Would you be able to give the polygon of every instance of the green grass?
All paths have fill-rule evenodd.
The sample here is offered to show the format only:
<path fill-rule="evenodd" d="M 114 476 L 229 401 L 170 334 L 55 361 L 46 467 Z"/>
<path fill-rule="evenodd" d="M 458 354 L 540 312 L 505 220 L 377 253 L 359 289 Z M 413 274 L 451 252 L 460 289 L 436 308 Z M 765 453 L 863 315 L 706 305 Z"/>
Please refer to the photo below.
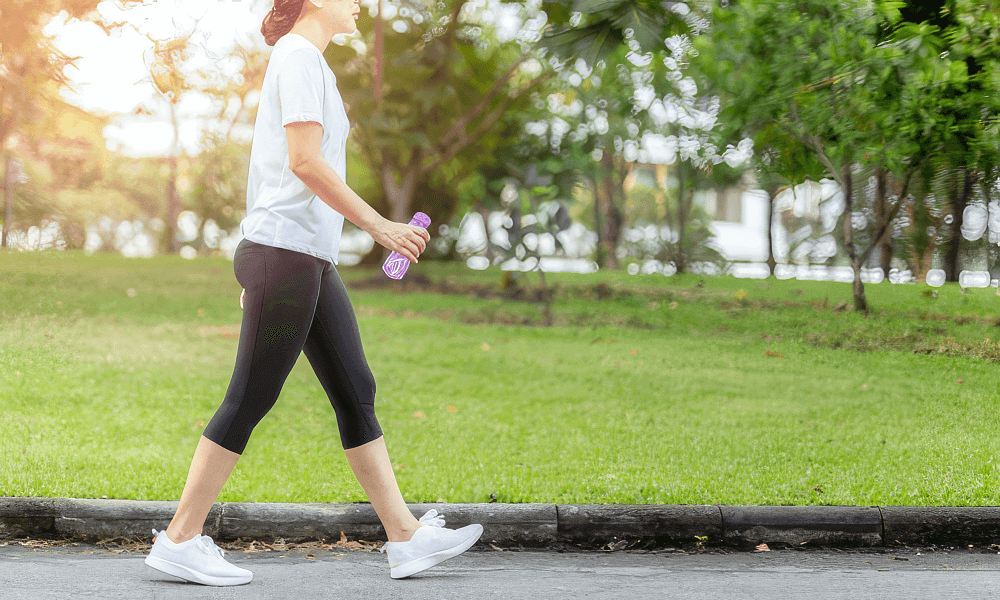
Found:
<path fill-rule="evenodd" d="M 610 272 L 546 275 L 557 288 L 554 328 L 539 327 L 542 316 L 536 303 L 360 286 L 378 271 L 341 268 L 357 313 L 366 354 L 378 384 L 376 407 L 403 496 L 409 502 L 558 502 L 714 504 L 996 505 L 998 500 L 997 411 L 1000 299 L 993 288 L 966 292 L 948 284 L 926 298 L 927 286 L 866 285 L 874 313 L 868 318 L 834 306 L 851 298 L 849 284 L 679 276 L 633 276 Z M 0 495 L 178 499 L 197 440 L 226 392 L 237 352 L 240 289 L 227 259 L 133 258 L 72 252 L 4 253 L 0 262 Z M 275 407 L 258 426 L 220 501 L 366 501 L 344 458 L 333 410 L 304 357 L 299 358 Z M 497 286 L 500 270 L 476 271 L 426 260 L 407 275 L 412 291 L 418 275 L 457 286 Z"/>

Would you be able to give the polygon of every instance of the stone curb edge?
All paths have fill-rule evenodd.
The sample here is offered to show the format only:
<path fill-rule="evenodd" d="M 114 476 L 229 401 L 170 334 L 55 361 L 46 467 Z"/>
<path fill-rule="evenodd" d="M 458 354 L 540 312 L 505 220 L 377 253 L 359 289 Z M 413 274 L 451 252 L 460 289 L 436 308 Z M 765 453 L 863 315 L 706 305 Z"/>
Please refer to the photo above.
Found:
<path fill-rule="evenodd" d="M 1000 543 L 1000 507 L 809 506 L 572 504 L 428 503 L 407 505 L 418 518 L 431 508 L 444 515 L 449 529 L 480 522 L 485 528 L 481 542 L 499 547 L 551 547 L 566 544 L 588 549 L 655 549 L 695 543 L 751 548 L 761 543 L 811 547 L 860 547 L 906 545 L 972 545 L 980 547 Z M 100 499 L 0 497 L 0 539 L 41 533 L 95 541 L 114 538 L 152 538 L 151 529 L 166 528 L 179 502 Z M 211 508 L 204 532 L 217 540 L 253 539 L 266 540 L 340 539 L 341 532 L 352 540 L 385 541 L 386 535 L 370 503 L 280 503 L 218 502 Z"/>

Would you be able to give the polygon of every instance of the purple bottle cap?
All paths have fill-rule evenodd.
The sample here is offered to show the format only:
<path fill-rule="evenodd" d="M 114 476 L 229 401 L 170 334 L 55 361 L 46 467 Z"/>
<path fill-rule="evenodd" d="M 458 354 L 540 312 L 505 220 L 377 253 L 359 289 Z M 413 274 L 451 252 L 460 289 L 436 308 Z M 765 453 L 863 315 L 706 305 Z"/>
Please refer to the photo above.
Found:
<path fill-rule="evenodd" d="M 429 216 L 422 212 L 417 212 L 413 217 L 410 222 L 411 225 L 427 228 L 430 224 L 431 220 Z"/>

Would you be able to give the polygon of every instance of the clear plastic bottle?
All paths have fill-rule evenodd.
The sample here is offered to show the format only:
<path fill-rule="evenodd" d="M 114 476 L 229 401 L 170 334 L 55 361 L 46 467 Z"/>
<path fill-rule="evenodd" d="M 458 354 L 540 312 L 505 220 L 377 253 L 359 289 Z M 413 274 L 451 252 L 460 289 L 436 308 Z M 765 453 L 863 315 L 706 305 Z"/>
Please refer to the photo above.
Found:
<path fill-rule="evenodd" d="M 410 263 L 409 259 L 405 257 L 397 252 L 393 251 L 383 265 L 383 270 L 389 277 L 397 280 L 402 279 Z M 425 228 L 429 226 L 431 221 L 428 215 L 422 212 L 417 212 L 408 224 Z"/>

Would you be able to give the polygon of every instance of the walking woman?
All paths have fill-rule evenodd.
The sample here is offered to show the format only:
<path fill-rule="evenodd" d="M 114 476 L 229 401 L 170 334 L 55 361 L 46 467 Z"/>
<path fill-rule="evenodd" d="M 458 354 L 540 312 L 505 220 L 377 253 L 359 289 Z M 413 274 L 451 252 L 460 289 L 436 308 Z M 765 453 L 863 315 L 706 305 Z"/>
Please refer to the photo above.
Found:
<path fill-rule="evenodd" d="M 251 582 L 252 572 L 228 563 L 210 537 L 201 534 L 208 513 L 246 446 L 253 429 L 274 404 L 289 373 L 303 350 L 333 406 L 347 460 L 387 532 L 388 542 L 379 550 L 387 554 L 392 578 L 407 577 L 464 552 L 478 540 L 484 530 L 478 523 L 455 530 L 444 528 L 444 519 L 433 509 L 418 520 L 409 511 L 398 488 L 374 408 L 376 384 L 365 357 L 354 310 L 336 267 L 344 218 L 370 234 L 379 244 L 416 262 L 431 237 L 424 228 L 386 220 L 346 185 L 346 145 L 349 123 L 335 77 L 321 54 L 336 33 L 353 34 L 360 9 L 356 0 L 277 0 L 260 28 L 268 45 L 274 46 L 263 81 L 250 158 L 246 214 L 234 260 L 235 275 L 244 290 L 241 302 L 244 310 L 235 368 L 226 396 L 199 441 L 177 510 L 166 531 L 158 531 L 146 564 L 165 573 L 205 585 L 236 585 Z"/>

